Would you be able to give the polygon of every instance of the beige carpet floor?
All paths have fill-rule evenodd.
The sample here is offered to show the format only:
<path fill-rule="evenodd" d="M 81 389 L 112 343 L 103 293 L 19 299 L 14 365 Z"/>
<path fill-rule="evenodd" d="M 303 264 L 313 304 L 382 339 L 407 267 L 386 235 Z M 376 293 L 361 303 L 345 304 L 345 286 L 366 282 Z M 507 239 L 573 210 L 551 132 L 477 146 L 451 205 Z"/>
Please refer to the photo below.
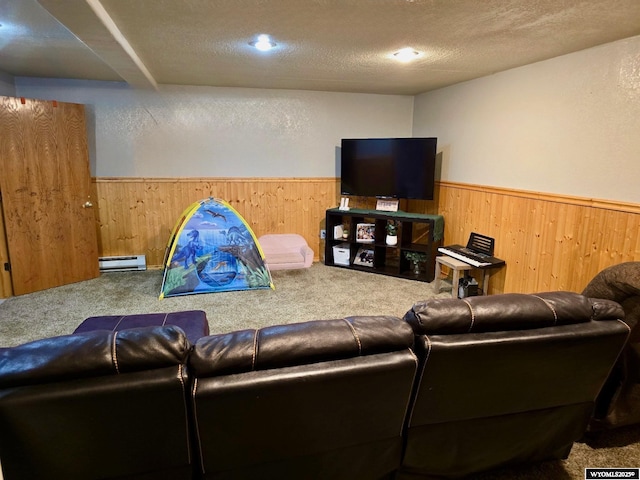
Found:
<path fill-rule="evenodd" d="M 435 296 L 432 284 L 326 266 L 315 262 L 310 269 L 274 271 L 272 276 L 275 289 L 264 289 L 191 295 L 158 299 L 163 276 L 160 270 L 104 273 L 99 278 L 11 298 L 0 304 L 0 346 L 9 346 L 40 338 L 71 333 L 88 316 L 190 310 L 202 310 L 206 312 L 212 333 L 222 333 L 245 328 L 253 328 L 318 319 L 338 318 L 354 315 L 391 315 L 402 316 L 416 301 Z M 450 295 L 445 289 L 446 283 L 442 282 L 441 297 Z"/>

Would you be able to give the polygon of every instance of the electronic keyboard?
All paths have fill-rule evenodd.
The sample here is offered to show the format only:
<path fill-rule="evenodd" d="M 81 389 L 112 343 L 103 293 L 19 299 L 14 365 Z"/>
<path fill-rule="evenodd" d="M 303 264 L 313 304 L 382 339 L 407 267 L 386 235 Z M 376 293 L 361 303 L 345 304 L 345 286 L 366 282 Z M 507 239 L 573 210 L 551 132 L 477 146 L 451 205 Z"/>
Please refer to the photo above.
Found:
<path fill-rule="evenodd" d="M 493 256 L 494 244 L 494 239 L 486 236 L 475 233 L 471 233 L 466 248 L 458 244 L 438 248 L 438 251 L 459 260 L 478 268 L 491 268 L 504 265 L 505 261 Z"/>
<path fill-rule="evenodd" d="M 478 268 L 495 267 L 503 265 L 504 261 L 495 257 L 485 255 L 476 253 L 460 245 L 450 245 L 450 246 L 438 248 L 438 251 L 452 257 Z"/>

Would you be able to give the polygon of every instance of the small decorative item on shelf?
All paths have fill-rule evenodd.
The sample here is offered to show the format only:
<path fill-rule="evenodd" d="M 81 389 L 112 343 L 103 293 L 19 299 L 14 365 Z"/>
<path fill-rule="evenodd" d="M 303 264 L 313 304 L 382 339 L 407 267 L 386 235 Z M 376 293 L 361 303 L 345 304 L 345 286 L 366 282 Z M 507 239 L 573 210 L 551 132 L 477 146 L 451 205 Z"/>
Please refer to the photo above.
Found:
<path fill-rule="evenodd" d="M 397 234 L 398 226 L 395 220 L 388 220 L 386 227 L 387 236 L 386 234 L 386 244 L 392 246 L 397 245 Z"/>
<path fill-rule="evenodd" d="M 375 239 L 375 224 L 369 223 L 358 223 L 356 233 L 356 242 L 361 243 L 374 243 Z"/>
<path fill-rule="evenodd" d="M 348 239 L 349 235 L 349 233 L 348 229 L 344 228 L 342 234 L 342 238 L 344 239 Z"/>
<path fill-rule="evenodd" d="M 354 259 L 354 265 L 358 265 L 362 266 L 373 267 L 374 263 L 374 250 L 363 247 L 360 247 Z"/>
<path fill-rule="evenodd" d="M 405 252 L 405 258 L 411 262 L 412 262 L 414 274 L 419 274 L 421 270 L 420 269 L 420 265 L 426 261 L 428 257 L 425 253 L 417 252 Z"/>

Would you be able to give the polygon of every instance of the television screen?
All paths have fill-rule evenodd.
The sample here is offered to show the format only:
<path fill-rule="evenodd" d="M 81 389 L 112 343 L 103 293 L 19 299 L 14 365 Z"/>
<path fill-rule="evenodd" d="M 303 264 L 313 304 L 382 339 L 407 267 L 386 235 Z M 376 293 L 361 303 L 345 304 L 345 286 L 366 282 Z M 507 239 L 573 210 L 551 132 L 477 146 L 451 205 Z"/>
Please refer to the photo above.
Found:
<path fill-rule="evenodd" d="M 343 139 L 341 146 L 341 195 L 378 197 L 433 200 L 436 150 L 437 138 L 373 138 L 371 139 Z"/>

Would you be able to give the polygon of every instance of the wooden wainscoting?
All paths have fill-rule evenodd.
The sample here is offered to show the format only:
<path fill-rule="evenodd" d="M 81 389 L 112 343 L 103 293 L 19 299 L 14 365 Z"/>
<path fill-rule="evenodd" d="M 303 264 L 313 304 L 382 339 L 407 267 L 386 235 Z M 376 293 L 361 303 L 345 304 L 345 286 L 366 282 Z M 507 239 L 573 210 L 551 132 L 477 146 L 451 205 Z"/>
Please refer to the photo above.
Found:
<path fill-rule="evenodd" d="M 9 263 L 9 258 L 7 240 L 5 228 L 4 217 L 2 206 L 2 200 L 0 195 L 0 298 L 7 298 L 13 296 L 13 292 L 12 281 L 10 273 L 5 269 L 5 265 Z"/>
<path fill-rule="evenodd" d="M 445 243 L 465 243 L 473 231 L 496 238 L 496 256 L 506 260 L 507 266 L 491 276 L 490 293 L 521 292 L 537 292 L 555 290 L 581 291 L 591 278 L 605 267 L 626 261 L 640 261 L 640 205 L 446 182 L 437 184 L 435 201 L 406 201 L 400 208 L 417 213 L 442 214 L 445 218 Z M 293 232 L 303 235 L 319 260 L 322 250 L 318 233 L 324 224 L 325 210 L 339 204 L 339 181 L 334 178 L 202 178 L 177 179 L 123 178 L 96 178 L 94 184 L 96 191 L 100 255 L 146 254 L 149 267 L 160 267 L 171 230 L 182 211 L 193 202 L 210 196 L 225 199 L 245 218 L 256 234 Z M 375 208 L 375 200 L 353 197 L 351 207 Z"/>
<path fill-rule="evenodd" d="M 302 235 L 313 250 L 317 261 L 319 257 L 320 230 L 324 222 L 325 210 L 338 204 L 339 182 L 334 178 L 172 178 L 167 179 L 147 178 L 95 178 L 94 185 L 98 206 L 96 210 L 98 226 L 99 250 L 101 256 L 145 254 L 149 268 L 161 267 L 171 231 L 184 210 L 194 202 L 211 197 L 225 200 L 242 215 L 258 237 L 267 233 L 297 233 Z"/>
<path fill-rule="evenodd" d="M 627 261 L 640 261 L 640 205 L 440 181 L 436 188 L 436 198 L 432 201 L 410 201 L 400 205 L 403 210 L 419 213 L 442 214 L 445 218 L 445 243 L 465 243 L 470 233 L 475 231 L 496 238 L 496 256 L 506 260 L 507 265 L 491 277 L 490 293 L 522 292 L 527 293 L 556 290 L 580 291 L 604 267 Z M 339 181 L 334 178 L 187 178 L 156 179 L 150 178 L 95 178 L 92 185 L 97 203 L 95 210 L 98 230 L 99 252 L 100 256 L 145 254 L 150 268 L 161 266 L 170 232 L 184 209 L 194 202 L 210 196 L 225 199 L 246 219 L 256 234 L 293 232 L 303 235 L 315 253 L 316 259 L 321 258 L 322 246 L 318 231 L 324 227 L 325 209 L 339 205 Z M 375 200 L 352 198 L 351 207 L 375 208 Z M 11 286 L 7 278 L 0 276 L 1 297 L 11 296 Z M 4 235 L 0 235 L 0 258 L 5 247 Z"/>
<path fill-rule="evenodd" d="M 442 214 L 445 218 L 445 244 L 465 244 L 471 232 L 477 232 L 496 238 L 496 256 L 505 260 L 507 265 L 491 277 L 490 293 L 518 292 L 523 293 L 563 290 L 580 292 L 597 273 L 608 266 L 628 261 L 640 261 L 640 205 L 617 202 L 444 182 L 440 182 L 436 190 L 436 199 L 431 202 L 410 202 L 409 208 L 413 211 Z"/>

